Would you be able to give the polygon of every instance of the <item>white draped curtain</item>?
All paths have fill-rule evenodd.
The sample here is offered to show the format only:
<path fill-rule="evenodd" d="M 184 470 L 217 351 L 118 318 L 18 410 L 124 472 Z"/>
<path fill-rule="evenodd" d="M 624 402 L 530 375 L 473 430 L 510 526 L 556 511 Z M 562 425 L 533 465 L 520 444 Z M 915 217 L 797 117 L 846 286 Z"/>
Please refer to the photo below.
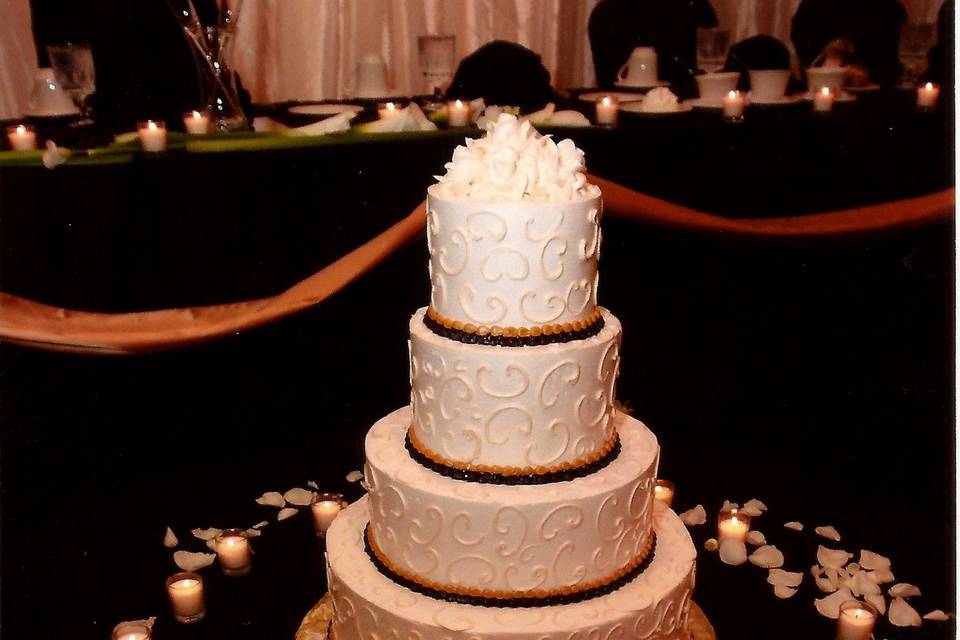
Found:
<path fill-rule="evenodd" d="M 379 54 L 388 65 L 391 83 L 398 94 L 423 93 L 427 88 L 418 66 L 417 36 L 424 34 L 455 34 L 458 59 L 464 57 L 488 41 L 502 39 L 517 42 L 539 53 L 556 87 L 590 86 L 594 80 L 586 23 L 597 0 L 243 0 L 232 60 L 256 102 L 342 98 L 352 86 L 357 61 L 366 54 Z M 0 26 L 0 118 L 14 118 L 24 112 L 36 59 L 31 30 L 29 0 L 3 0 L 4 11 Z M 734 41 L 759 33 L 767 33 L 789 43 L 790 20 L 801 0 L 711 0 L 722 26 L 731 30 Z M 901 0 L 914 20 L 934 21 L 943 0 Z"/>

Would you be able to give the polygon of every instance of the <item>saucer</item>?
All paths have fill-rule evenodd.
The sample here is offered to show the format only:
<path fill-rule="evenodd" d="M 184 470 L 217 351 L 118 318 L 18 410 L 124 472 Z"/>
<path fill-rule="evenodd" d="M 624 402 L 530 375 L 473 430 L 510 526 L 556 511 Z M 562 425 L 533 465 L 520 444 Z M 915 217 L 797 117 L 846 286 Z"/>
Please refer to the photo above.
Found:
<path fill-rule="evenodd" d="M 630 84 L 624 80 L 617 80 L 614 84 L 618 87 L 625 89 L 640 90 L 645 91 L 653 88 L 665 86 L 669 86 L 670 82 L 663 80 L 658 80 L 650 84 Z"/>
<path fill-rule="evenodd" d="M 857 96 L 847 92 L 848 91 L 843 91 L 835 96 L 835 103 L 846 103 L 853 102 L 857 100 Z M 813 93 L 809 92 L 803 95 L 803 99 L 807 101 L 814 101 Z"/>
<path fill-rule="evenodd" d="M 714 99 L 702 98 L 691 99 L 687 101 L 695 108 L 702 109 L 711 109 L 718 110 L 723 108 L 723 97 Z M 747 107 L 750 103 L 750 99 L 744 94 L 745 104 Z"/>
<path fill-rule="evenodd" d="M 643 95 L 637 93 L 610 91 L 611 92 L 592 91 L 591 92 L 583 93 L 577 96 L 578 100 L 586 102 L 594 102 L 606 96 L 615 97 L 621 103 L 643 101 Z"/>
<path fill-rule="evenodd" d="M 48 110 L 28 111 L 23 113 L 23 116 L 29 118 L 59 118 L 77 116 L 81 115 L 80 109 L 75 108 L 71 110 Z"/>
<path fill-rule="evenodd" d="M 806 94 L 795 94 L 775 99 L 762 99 L 753 97 L 748 91 L 746 98 L 751 105 L 760 106 L 783 106 L 795 104 L 804 100 Z"/>
<path fill-rule="evenodd" d="M 322 103 L 318 104 L 304 104 L 292 106 L 287 111 L 292 114 L 305 115 L 336 115 L 347 112 L 351 112 L 355 113 L 363 110 L 363 106 L 345 103 Z"/>
<path fill-rule="evenodd" d="M 666 111 L 648 112 L 642 111 L 642 102 L 631 102 L 621 106 L 619 110 L 647 117 L 670 116 L 690 112 L 694 109 L 693 101 L 690 100 L 679 103 L 676 111 Z"/>

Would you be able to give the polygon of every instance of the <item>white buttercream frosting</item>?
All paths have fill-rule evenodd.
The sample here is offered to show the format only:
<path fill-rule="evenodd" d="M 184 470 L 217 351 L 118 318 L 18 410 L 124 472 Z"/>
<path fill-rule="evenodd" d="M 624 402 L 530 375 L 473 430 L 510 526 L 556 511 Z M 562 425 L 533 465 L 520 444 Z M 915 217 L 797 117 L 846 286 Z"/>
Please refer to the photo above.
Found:
<path fill-rule="evenodd" d="M 599 188 L 588 183 L 585 173 L 584 153 L 570 140 L 565 139 L 557 143 L 550 137 L 541 135 L 529 122 L 507 113 L 501 113 L 495 122 L 487 123 L 485 136 L 478 139 L 467 139 L 465 146 L 458 146 L 451 161 L 445 165 L 446 174 L 438 177 L 435 193 L 442 198 L 490 201 L 504 201 L 533 200 L 555 202 L 567 201 L 599 195 Z"/>
<path fill-rule="evenodd" d="M 646 94 L 642 103 L 642 111 L 651 113 L 673 112 L 678 110 L 679 104 L 677 96 L 665 87 L 658 87 L 651 90 Z"/>

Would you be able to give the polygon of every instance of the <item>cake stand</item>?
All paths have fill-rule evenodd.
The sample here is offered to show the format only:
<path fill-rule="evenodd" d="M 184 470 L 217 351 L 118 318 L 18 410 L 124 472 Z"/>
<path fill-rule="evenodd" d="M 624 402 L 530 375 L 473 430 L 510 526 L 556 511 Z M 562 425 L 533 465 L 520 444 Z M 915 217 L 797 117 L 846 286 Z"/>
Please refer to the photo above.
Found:
<path fill-rule="evenodd" d="M 326 640 L 329 626 L 333 616 L 332 599 L 328 592 L 320 600 L 305 616 L 295 636 L 295 640 Z M 690 610 L 689 622 L 690 640 L 716 640 L 716 635 L 712 626 L 702 611 L 696 603 L 692 603 Z"/>

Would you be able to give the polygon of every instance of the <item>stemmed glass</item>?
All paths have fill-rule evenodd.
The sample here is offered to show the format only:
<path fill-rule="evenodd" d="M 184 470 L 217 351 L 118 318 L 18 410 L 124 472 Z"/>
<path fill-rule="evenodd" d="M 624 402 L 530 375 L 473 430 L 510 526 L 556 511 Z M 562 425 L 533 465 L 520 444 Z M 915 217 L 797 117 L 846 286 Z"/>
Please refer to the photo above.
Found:
<path fill-rule="evenodd" d="M 59 84 L 69 95 L 84 116 L 90 116 L 87 102 L 89 97 L 95 90 L 95 71 L 92 53 L 89 45 L 68 43 L 59 45 L 48 45 L 46 49 L 50 63 Z"/>
<path fill-rule="evenodd" d="M 435 103 L 442 103 L 444 90 L 452 78 L 456 61 L 455 50 L 456 39 L 454 35 L 420 35 L 418 39 L 418 47 L 420 68 L 427 82 L 429 91 Z"/>
<path fill-rule="evenodd" d="M 933 45 L 935 40 L 936 28 L 933 23 L 907 22 L 901 27 L 899 43 L 899 56 L 902 67 L 902 80 L 905 85 L 914 86 L 927 64 L 927 53 Z"/>
<path fill-rule="evenodd" d="M 696 43 L 697 66 L 707 73 L 714 73 L 719 71 L 725 66 L 730 46 L 730 34 L 728 30 L 717 28 L 697 28 Z"/>

